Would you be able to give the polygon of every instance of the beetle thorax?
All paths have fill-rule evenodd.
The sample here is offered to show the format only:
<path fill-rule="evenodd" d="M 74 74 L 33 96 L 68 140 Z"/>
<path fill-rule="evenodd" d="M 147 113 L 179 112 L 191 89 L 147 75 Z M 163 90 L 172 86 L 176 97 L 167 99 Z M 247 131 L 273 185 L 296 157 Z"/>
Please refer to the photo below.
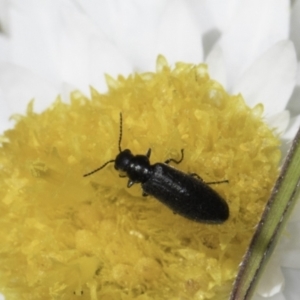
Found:
<path fill-rule="evenodd" d="M 125 172 L 129 179 L 137 183 L 138 182 L 142 183 L 146 181 L 149 177 L 151 174 L 152 170 L 148 157 L 144 155 L 136 155 L 134 156 L 129 149 L 125 149 L 118 154 L 115 161 L 115 169 L 120 171 Z"/>

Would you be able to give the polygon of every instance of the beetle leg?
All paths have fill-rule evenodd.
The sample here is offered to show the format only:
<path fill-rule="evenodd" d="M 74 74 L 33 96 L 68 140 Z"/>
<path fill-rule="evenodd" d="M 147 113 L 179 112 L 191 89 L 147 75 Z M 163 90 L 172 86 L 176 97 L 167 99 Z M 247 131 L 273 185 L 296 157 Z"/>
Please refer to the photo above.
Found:
<path fill-rule="evenodd" d="M 202 182 L 203 182 L 208 185 L 211 184 L 216 184 L 225 183 L 229 183 L 229 181 L 227 180 L 218 181 L 210 182 L 206 182 L 196 173 L 190 173 L 188 174 L 194 177 L 195 177 Z"/>
<path fill-rule="evenodd" d="M 229 180 L 222 180 L 222 181 L 208 182 L 204 182 L 209 185 L 210 184 L 216 184 L 225 183 L 229 183 Z"/>
<path fill-rule="evenodd" d="M 204 180 L 196 173 L 190 173 L 188 174 L 194 177 L 195 177 L 202 182 L 204 182 Z"/>
<path fill-rule="evenodd" d="M 178 160 L 176 160 L 172 158 L 168 159 L 163 163 L 168 164 L 171 162 L 175 162 L 173 163 L 179 164 L 181 161 L 182 163 L 182 161 L 184 157 L 184 149 L 181 149 L 181 158 Z"/>
<path fill-rule="evenodd" d="M 129 179 L 128 181 L 127 188 L 130 188 L 135 182 Z"/>
<path fill-rule="evenodd" d="M 146 154 L 146 156 L 149 160 L 151 153 L 151 148 L 149 148 Z"/>

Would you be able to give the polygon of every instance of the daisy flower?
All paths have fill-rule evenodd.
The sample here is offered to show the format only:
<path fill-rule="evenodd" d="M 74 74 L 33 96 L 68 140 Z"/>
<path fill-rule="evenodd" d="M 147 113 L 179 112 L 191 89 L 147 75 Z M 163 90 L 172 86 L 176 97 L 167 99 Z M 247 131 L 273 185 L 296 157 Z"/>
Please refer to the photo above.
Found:
<path fill-rule="evenodd" d="M 279 135 L 284 158 L 300 124 L 299 91 L 300 84 L 296 54 L 300 52 L 297 24 L 300 12 L 299 3 L 280 0 L 258 1 L 147 1 L 139 2 L 48 0 L 42 1 L 1 0 L 0 5 L 0 78 L 1 132 L 11 129 L 1 138 L 3 155 L 1 159 L 2 182 L 13 189 L 3 194 L 1 218 L 3 222 L 0 237 L 6 242 L 1 253 L 1 262 L 8 262 L 0 276 L 0 290 L 12 297 L 18 292 L 27 300 L 30 294 L 37 299 L 72 298 L 96 299 L 101 288 L 101 299 L 158 299 L 155 291 L 160 290 L 161 299 L 227 299 L 237 270 L 234 257 L 242 257 L 242 249 L 232 247 L 240 241 L 246 251 L 252 232 L 240 227 L 238 211 L 248 211 L 244 221 L 254 228 L 264 205 L 277 174 Z M 124 117 L 122 148 L 129 147 L 139 154 L 150 141 L 155 162 L 167 156 L 176 157 L 183 146 L 193 148 L 181 167 L 188 171 L 206 169 L 204 181 L 215 181 L 230 178 L 230 184 L 236 182 L 236 188 L 219 185 L 215 189 L 230 201 L 231 219 L 223 225 L 215 226 L 194 223 L 173 214 L 154 200 L 140 201 L 140 188 L 119 191 L 124 182 L 108 169 L 86 181 L 78 177 L 116 156 L 119 131 L 119 111 L 121 107 Z M 254 299 L 291 300 L 300 293 L 295 277 L 299 278 L 299 243 L 295 237 L 299 236 L 300 208 L 297 204 L 290 221 L 258 285 Z M 255 153 L 259 168 L 252 165 L 250 152 L 254 145 L 265 150 Z M 23 200 L 14 203 L 14 199 L 32 199 L 38 203 L 43 192 L 46 200 L 35 206 Z M 250 194 L 238 194 L 239 189 L 248 189 Z M 182 293 L 176 294 L 176 286 L 168 284 L 171 279 Z M 245 140 L 235 144 L 237 134 Z M 241 195 L 249 197 L 247 207 Z M 248 239 L 236 239 L 244 232 Z M 23 175 L 28 169 L 31 175 L 27 178 Z M 267 165 L 258 164 L 268 159 Z M 74 293 L 70 297 L 69 286 Z M 225 277 L 227 285 L 222 286 Z"/>

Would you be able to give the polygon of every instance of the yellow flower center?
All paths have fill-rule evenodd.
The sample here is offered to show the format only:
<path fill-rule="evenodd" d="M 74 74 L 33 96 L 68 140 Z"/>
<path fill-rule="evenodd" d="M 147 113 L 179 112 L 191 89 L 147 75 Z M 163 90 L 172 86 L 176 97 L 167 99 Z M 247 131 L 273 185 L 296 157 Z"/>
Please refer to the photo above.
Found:
<path fill-rule="evenodd" d="M 58 100 L 42 114 L 35 114 L 30 104 L 26 116 L 18 118 L 15 128 L 5 133 L 0 153 L 1 200 L 0 205 L 0 291 L 9 299 L 76 299 L 80 296 L 84 299 L 227 299 L 239 265 L 267 200 L 276 177 L 280 155 L 278 139 L 262 120 L 262 104 L 252 109 L 246 106 L 241 95 L 234 96 L 228 95 L 221 85 L 210 78 L 205 65 L 176 64 L 175 68 L 171 69 L 161 55 L 157 62 L 157 73 L 132 74 L 127 78 L 120 76 L 115 80 L 107 76 L 109 90 L 107 94 L 100 94 L 92 89 L 91 99 L 86 98 L 78 92 L 73 92 L 70 104 L 65 104 Z M 214 225 L 191 221 L 173 212 L 153 197 L 143 197 L 140 183 L 127 189 L 127 179 L 119 177 L 112 164 L 87 178 L 82 176 L 117 156 L 118 150 L 120 111 L 123 116 L 123 126 L 122 149 L 130 149 L 133 154 L 146 154 L 148 148 L 152 148 L 151 163 L 162 162 L 169 158 L 179 159 L 181 148 L 185 151 L 185 158 L 176 168 L 186 173 L 196 173 L 207 182 L 226 180 L 230 182 L 211 186 L 229 203 L 230 217 L 224 224 Z"/>

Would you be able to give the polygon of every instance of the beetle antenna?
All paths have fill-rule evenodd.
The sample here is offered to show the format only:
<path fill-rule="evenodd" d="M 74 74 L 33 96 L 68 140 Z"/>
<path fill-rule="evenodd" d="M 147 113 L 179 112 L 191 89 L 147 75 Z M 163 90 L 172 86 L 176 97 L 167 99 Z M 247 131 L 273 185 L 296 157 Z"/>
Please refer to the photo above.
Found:
<path fill-rule="evenodd" d="M 119 141 L 118 145 L 119 149 L 119 152 L 122 152 L 121 147 L 122 133 L 122 114 L 120 111 L 120 128 Z"/>
<path fill-rule="evenodd" d="M 114 160 L 109 160 L 100 167 L 88 173 L 83 175 L 83 177 L 85 177 L 93 174 L 99 171 L 104 168 L 104 167 L 110 163 L 112 163 L 116 161 Z"/>
<path fill-rule="evenodd" d="M 99 171 L 104 168 L 104 167 L 110 163 L 112 163 L 116 161 L 114 160 L 110 160 L 108 161 L 98 168 L 90 172 L 83 175 L 83 177 L 85 177 L 93 174 Z M 122 134 L 122 114 L 120 111 L 120 130 L 118 146 L 119 148 L 119 152 L 122 152 L 121 148 Z"/>

